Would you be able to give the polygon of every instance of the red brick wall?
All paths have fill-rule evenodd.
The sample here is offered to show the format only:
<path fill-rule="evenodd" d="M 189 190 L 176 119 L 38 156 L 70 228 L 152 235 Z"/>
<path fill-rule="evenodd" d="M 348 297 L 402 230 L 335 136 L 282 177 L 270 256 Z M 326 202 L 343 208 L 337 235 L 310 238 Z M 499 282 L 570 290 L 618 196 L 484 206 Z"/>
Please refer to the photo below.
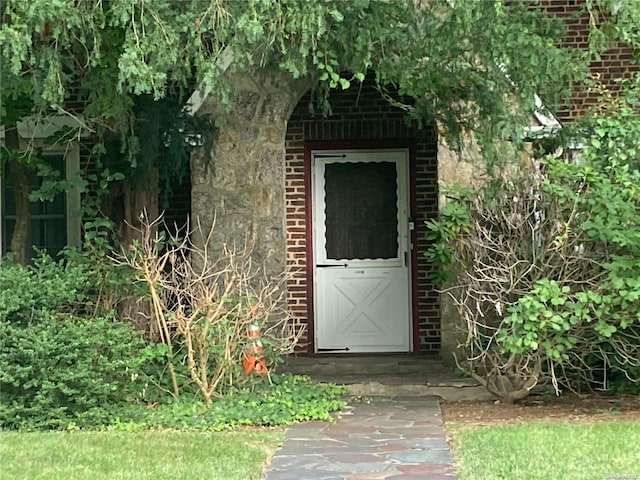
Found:
<path fill-rule="evenodd" d="M 563 46 L 587 50 L 589 45 L 589 29 L 590 15 L 586 9 L 584 0 L 541 0 L 540 6 L 552 15 L 561 18 L 567 26 L 567 35 Z M 638 65 L 631 65 L 632 55 L 632 49 L 627 45 L 619 42 L 614 46 L 601 54 L 599 59 L 592 57 L 590 64 L 590 71 L 595 76 L 609 89 L 614 92 L 619 91 L 619 85 L 615 82 L 615 78 L 629 78 L 633 72 L 638 71 Z M 581 89 L 575 91 L 558 113 L 559 120 L 563 122 L 574 120 L 583 113 L 588 107 L 597 103 L 598 94 Z"/>
<path fill-rule="evenodd" d="M 291 272 L 291 276 L 287 283 L 287 303 L 296 329 L 305 329 L 307 322 L 307 314 L 306 229 L 306 201 L 307 193 L 305 185 L 304 144 L 303 127 L 302 123 L 289 122 L 286 137 L 285 178 L 285 207 L 287 265 Z M 299 345 L 302 351 L 313 352 L 313 345 L 307 345 L 308 331 Z"/>
<path fill-rule="evenodd" d="M 307 94 L 300 100 L 289 121 L 286 139 L 286 191 L 285 195 L 287 238 L 287 261 L 294 274 L 288 284 L 288 302 L 294 323 L 299 329 L 308 325 L 307 341 L 302 351 L 313 352 L 308 323 L 308 295 L 311 291 L 307 284 L 307 248 L 306 207 L 312 194 L 306 190 L 310 182 L 305 177 L 304 148 L 306 141 L 349 141 L 358 142 L 375 141 L 377 146 L 400 139 L 411 147 L 415 160 L 415 171 L 411 173 L 415 188 L 415 200 L 417 279 L 417 304 L 419 351 L 423 353 L 436 352 L 440 349 L 440 313 L 438 296 L 432 283 L 428 278 L 429 266 L 423 255 L 426 245 L 424 221 L 437 215 L 438 209 L 437 170 L 437 141 L 435 131 L 431 126 L 420 130 L 406 123 L 402 110 L 393 107 L 381 97 L 370 81 L 366 81 L 362 87 L 355 85 L 348 91 L 333 91 L 330 98 L 331 114 L 325 118 L 310 113 L 311 94 Z"/>

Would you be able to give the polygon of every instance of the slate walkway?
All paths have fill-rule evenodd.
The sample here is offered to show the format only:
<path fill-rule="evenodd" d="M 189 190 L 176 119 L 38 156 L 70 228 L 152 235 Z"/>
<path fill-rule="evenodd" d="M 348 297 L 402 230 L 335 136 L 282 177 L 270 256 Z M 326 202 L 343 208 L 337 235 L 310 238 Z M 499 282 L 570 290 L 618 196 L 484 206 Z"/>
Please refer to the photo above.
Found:
<path fill-rule="evenodd" d="M 369 403 L 354 403 L 346 408 L 336 423 L 312 422 L 293 425 L 287 429 L 284 444 L 275 454 L 263 480 L 455 480 L 452 458 L 446 440 L 439 403 L 436 397 L 376 399 Z"/>

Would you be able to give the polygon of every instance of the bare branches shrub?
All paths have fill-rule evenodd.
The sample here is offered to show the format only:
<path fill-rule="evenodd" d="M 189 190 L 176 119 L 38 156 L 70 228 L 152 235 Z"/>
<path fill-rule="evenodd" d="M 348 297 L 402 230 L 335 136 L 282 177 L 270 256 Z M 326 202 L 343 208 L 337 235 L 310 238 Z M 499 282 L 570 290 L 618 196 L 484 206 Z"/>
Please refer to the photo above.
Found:
<path fill-rule="evenodd" d="M 246 378 L 240 371 L 246 343 L 248 326 L 255 323 L 261 327 L 267 360 L 272 367 L 278 356 L 292 351 L 299 337 L 289 326 L 286 305 L 284 301 L 286 274 L 270 279 L 259 265 L 252 263 L 251 244 L 247 242 L 239 249 L 222 244 L 214 252 L 210 245 L 213 229 L 203 234 L 200 228 L 170 236 L 159 228 L 161 220 L 149 221 L 143 218 L 139 242 L 135 242 L 120 256 L 119 261 L 128 265 L 137 272 L 138 280 L 146 285 L 152 305 L 152 320 L 167 351 L 168 367 L 171 374 L 174 396 L 178 396 L 180 391 L 175 371 L 177 362 L 184 364 L 203 401 L 207 403 Z M 204 235 L 204 247 L 196 246 L 191 240 L 194 235 Z"/>
<path fill-rule="evenodd" d="M 530 169 L 495 180 L 475 195 L 456 195 L 443 210 L 440 220 L 429 224 L 436 246 L 428 253 L 432 260 L 455 274 L 453 278 L 439 278 L 450 285 L 444 290 L 457 307 L 465 340 L 462 345 L 466 358 L 456 360 L 467 372 L 506 403 L 526 397 L 537 384 L 550 381 L 558 393 L 561 388 L 579 388 L 585 385 L 607 387 L 605 375 L 613 369 L 632 378 L 640 365 L 640 329 L 638 324 L 640 285 L 633 276 L 638 273 L 639 234 L 634 240 L 622 237 L 637 228 L 636 221 L 628 222 L 627 213 L 630 203 L 637 206 L 638 199 L 629 195 L 630 178 L 612 178 L 612 171 L 597 173 L 591 169 L 552 159 L 540 169 Z M 624 285 L 626 300 L 620 300 L 620 285 Z"/>

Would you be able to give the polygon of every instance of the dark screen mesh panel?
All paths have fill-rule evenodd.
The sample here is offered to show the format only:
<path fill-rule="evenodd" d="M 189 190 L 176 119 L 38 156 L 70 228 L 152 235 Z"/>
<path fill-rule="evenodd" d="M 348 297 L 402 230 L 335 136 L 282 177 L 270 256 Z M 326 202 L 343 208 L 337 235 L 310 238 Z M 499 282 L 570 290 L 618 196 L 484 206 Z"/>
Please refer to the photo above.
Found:
<path fill-rule="evenodd" d="M 397 182 L 396 165 L 392 162 L 379 162 L 375 163 L 334 163 L 325 165 L 326 249 L 328 259 L 384 259 L 397 258 L 398 252 L 397 217 Z"/>

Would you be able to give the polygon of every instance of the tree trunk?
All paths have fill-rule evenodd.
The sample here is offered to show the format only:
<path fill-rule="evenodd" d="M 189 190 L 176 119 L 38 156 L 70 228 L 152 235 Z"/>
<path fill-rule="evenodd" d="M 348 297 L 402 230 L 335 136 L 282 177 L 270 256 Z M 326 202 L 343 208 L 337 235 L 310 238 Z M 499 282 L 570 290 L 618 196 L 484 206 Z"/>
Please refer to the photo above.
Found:
<path fill-rule="evenodd" d="M 10 178 L 14 189 L 14 196 L 16 221 L 8 249 L 13 254 L 15 262 L 22 264 L 26 264 L 29 259 L 30 247 L 28 243 L 30 225 L 31 221 L 29 196 L 30 190 L 30 170 L 27 165 L 23 162 L 19 150 L 19 139 L 15 125 L 8 128 L 5 132 L 5 144 L 9 152 L 7 163 L 8 178 Z"/>
<path fill-rule="evenodd" d="M 123 188 L 124 218 L 123 235 L 121 241 L 124 246 L 128 246 L 134 241 L 140 239 L 141 218 L 144 214 L 151 222 L 158 218 L 159 214 L 158 192 L 159 184 L 159 173 L 157 168 L 150 168 L 149 177 L 146 185 L 133 184 L 126 180 Z"/>
<path fill-rule="evenodd" d="M 145 185 L 137 184 L 126 181 L 123 187 L 123 220 L 121 244 L 125 249 L 134 242 L 142 237 L 140 233 L 142 215 L 146 215 L 150 222 L 159 217 L 158 193 L 159 177 L 157 168 L 151 168 L 148 180 Z M 156 321 L 153 317 L 153 311 L 150 301 L 146 298 L 133 295 L 121 300 L 118 310 L 121 318 L 128 319 L 138 328 L 146 332 L 150 339 L 156 341 L 160 339 Z"/>

